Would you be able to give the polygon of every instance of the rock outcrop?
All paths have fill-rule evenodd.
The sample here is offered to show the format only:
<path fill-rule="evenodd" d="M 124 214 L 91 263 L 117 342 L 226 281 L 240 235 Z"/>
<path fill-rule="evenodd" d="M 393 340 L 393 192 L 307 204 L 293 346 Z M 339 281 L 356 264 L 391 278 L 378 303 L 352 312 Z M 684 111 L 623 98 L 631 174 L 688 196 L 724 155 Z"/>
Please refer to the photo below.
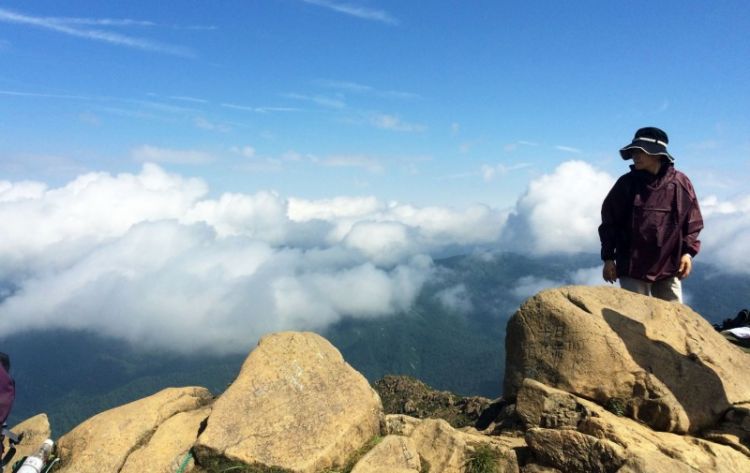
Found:
<path fill-rule="evenodd" d="M 410 439 L 424 464 L 428 466 L 430 472 L 463 473 L 466 469 L 467 463 L 471 461 L 473 453 L 481 447 L 486 451 L 491 451 L 492 463 L 497 472 L 503 473 L 518 472 L 518 458 L 515 450 L 525 446 L 523 439 L 518 437 L 508 437 L 484 435 L 470 429 L 466 431 L 455 429 L 442 419 L 418 419 L 403 415 L 387 415 L 385 433 Z"/>
<path fill-rule="evenodd" d="M 173 388 L 90 418 L 60 439 L 57 450 L 62 460 L 58 473 L 102 473 L 216 473 L 222 471 L 244 473 L 466 473 L 478 471 L 501 473 L 735 473 L 750 472 L 750 356 L 730 344 L 690 308 L 608 288 L 567 287 L 543 292 L 526 301 L 508 323 L 507 340 L 506 397 L 494 401 L 478 398 L 464 398 L 433 390 L 419 381 L 392 377 L 378 386 L 387 398 L 387 410 L 401 414 L 385 414 L 379 396 L 326 339 L 311 333 L 286 332 L 265 336 L 245 361 L 237 380 L 216 400 L 203 388 Z M 43 415 L 14 427 L 33 433 L 28 448 L 34 449 L 50 431 Z M 430 418 L 443 415 L 454 420 L 454 427 L 441 418 Z"/>
<path fill-rule="evenodd" d="M 506 369 L 504 395 L 511 398 L 516 395 L 524 379 L 531 378 L 617 410 L 658 430 L 680 433 L 697 432 L 717 424 L 731 405 L 750 399 L 750 385 L 747 381 L 749 356 L 726 341 L 706 320 L 686 306 L 637 295 L 623 290 L 601 287 L 567 287 L 542 292 L 526 301 L 509 322 L 506 337 Z"/>
<path fill-rule="evenodd" d="M 516 407 L 516 412 L 526 426 L 526 440 L 532 453 L 533 462 L 565 472 L 638 472 L 642 473 L 707 472 L 737 472 L 750 471 L 750 458 L 734 448 L 691 436 L 656 431 L 631 419 L 613 414 L 597 404 L 530 379 L 526 379 L 519 390 Z"/>
<path fill-rule="evenodd" d="M 213 398 L 206 388 L 188 387 L 186 388 L 169 388 L 151 396 L 99 414 L 82 423 L 60 439 L 57 448 L 62 467 L 55 471 L 61 473 L 89 473 L 120 472 L 133 454 L 144 448 L 149 448 L 149 443 L 162 426 L 179 413 L 194 411 L 208 404 Z M 170 471 L 157 464 L 140 471 Z M 175 459 L 181 453 L 185 451 L 178 446 L 170 452 Z M 197 432 L 198 424 L 192 426 L 194 439 Z M 174 460 L 170 458 L 164 463 L 169 464 Z M 166 454 L 160 453 L 160 459 Z"/>
<path fill-rule="evenodd" d="M 51 429 L 48 418 L 46 414 L 39 414 L 28 419 L 11 428 L 10 430 L 21 437 L 21 441 L 17 446 L 17 450 L 13 460 L 17 460 L 26 456 L 33 454 L 45 440 L 51 437 Z"/>
<path fill-rule="evenodd" d="M 453 427 L 462 427 L 475 425 L 484 411 L 493 403 L 490 399 L 477 396 L 463 397 L 447 391 L 439 391 L 430 387 L 423 382 L 412 377 L 388 375 L 375 383 L 374 387 L 382 400 L 384 412 L 388 414 L 403 414 L 419 418 L 439 418 L 445 420 Z"/>
<path fill-rule="evenodd" d="M 345 362 L 338 350 L 322 337 L 313 333 L 284 332 L 264 337 L 245 362 L 238 377 L 215 403 L 205 431 L 198 438 L 195 449 L 199 463 L 205 463 L 217 458 L 222 461 L 236 462 L 268 468 L 274 467 L 298 473 L 314 473 L 345 464 L 349 457 L 380 431 L 381 401 L 364 377 Z"/>

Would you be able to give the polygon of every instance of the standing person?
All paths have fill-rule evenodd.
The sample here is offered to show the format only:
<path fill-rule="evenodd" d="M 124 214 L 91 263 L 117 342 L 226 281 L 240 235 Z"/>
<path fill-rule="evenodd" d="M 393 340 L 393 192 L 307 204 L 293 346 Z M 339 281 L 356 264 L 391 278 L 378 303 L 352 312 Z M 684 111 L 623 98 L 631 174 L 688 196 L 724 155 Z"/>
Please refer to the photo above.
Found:
<path fill-rule="evenodd" d="M 674 159 L 667 150 L 668 138 L 666 133 L 658 128 L 648 127 L 637 130 L 631 143 L 620 149 L 623 160 L 633 159 L 630 171 L 619 178 L 604 200 L 601 211 L 602 221 L 599 231 L 604 280 L 613 284 L 618 278 L 622 288 L 641 294 L 650 295 L 665 300 L 682 302 L 681 280 L 689 276 L 692 269 L 692 260 L 700 249 L 699 233 L 704 225 L 694 189 L 688 177 L 674 168 Z"/>

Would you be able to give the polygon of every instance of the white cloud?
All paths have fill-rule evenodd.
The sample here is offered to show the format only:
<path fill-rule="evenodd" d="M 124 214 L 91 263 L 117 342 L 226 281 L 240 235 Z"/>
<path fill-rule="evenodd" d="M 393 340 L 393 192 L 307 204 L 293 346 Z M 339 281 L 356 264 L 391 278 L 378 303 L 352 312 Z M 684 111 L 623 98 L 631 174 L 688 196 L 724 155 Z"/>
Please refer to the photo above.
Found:
<path fill-rule="evenodd" d="M 290 107 L 267 106 L 261 107 L 257 107 L 241 105 L 229 103 L 221 103 L 220 106 L 227 108 L 238 110 L 247 111 L 258 113 L 281 112 L 292 112 L 299 111 L 302 109 Z"/>
<path fill-rule="evenodd" d="M 0 303 L 0 333 L 7 334 L 35 328 L 85 329 L 146 345 L 178 350 L 245 351 L 265 332 L 278 330 L 321 329 L 343 317 L 379 317 L 407 310 L 432 272 L 431 251 L 453 245 L 491 242 L 498 237 L 504 215 L 482 206 L 462 211 L 379 202 L 372 197 L 319 200 L 286 199 L 275 193 L 229 194 L 207 199 L 208 189 L 202 181 L 166 173 L 155 164 L 145 164 L 140 174 L 87 173 L 56 189 L 36 182 L 0 182 L 0 220 L 14 223 L 0 234 L 0 280 L 14 288 Z"/>
<path fill-rule="evenodd" d="M 337 2 L 330 0 L 301 0 L 306 3 L 323 7 L 341 13 L 363 19 L 375 21 L 393 25 L 398 25 L 398 20 L 388 13 L 382 10 L 377 10 L 350 3 Z"/>
<path fill-rule="evenodd" d="M 283 96 L 292 99 L 310 102 L 326 108 L 339 109 L 346 108 L 346 102 L 342 98 L 319 95 L 315 95 L 311 96 L 297 93 L 288 93 Z"/>
<path fill-rule="evenodd" d="M 238 147 L 236 146 L 229 149 L 233 153 L 238 154 L 246 158 L 253 158 L 256 154 L 256 150 L 252 146 L 248 146 Z"/>
<path fill-rule="evenodd" d="M 232 126 L 222 123 L 218 123 L 210 121 L 203 117 L 195 117 L 193 120 L 194 125 L 198 128 L 211 131 L 215 131 L 224 133 L 228 132 L 232 130 Z"/>
<path fill-rule="evenodd" d="M 580 149 L 567 146 L 559 145 L 558 145 L 554 147 L 556 148 L 555 149 L 562 151 L 577 154 L 583 153 Z"/>
<path fill-rule="evenodd" d="M 575 285 L 581 285 L 596 286 L 605 284 L 602 271 L 603 267 L 601 265 L 588 268 L 582 268 L 577 270 L 570 274 L 570 278 Z"/>
<path fill-rule="evenodd" d="M 568 161 L 557 167 L 553 174 L 543 176 L 532 181 L 524 195 L 518 199 L 503 236 L 503 242 L 511 249 L 519 251 L 546 254 L 560 252 L 564 253 L 587 252 L 594 253 L 598 252 L 599 244 L 597 229 L 600 223 L 600 211 L 602 201 L 614 183 L 614 179 L 606 173 L 597 170 L 587 163 L 580 161 Z"/>
<path fill-rule="evenodd" d="M 518 148 L 522 146 L 535 147 L 539 146 L 539 144 L 534 142 L 526 141 L 521 140 L 516 142 L 507 144 L 503 147 L 504 151 L 509 152 L 513 152 L 517 150 Z"/>
<path fill-rule="evenodd" d="M 13 183 L 6 181 L 0 181 L 0 203 L 7 202 L 16 202 L 26 200 L 37 199 L 41 197 L 47 189 L 46 185 L 38 182 L 28 181 L 24 181 Z"/>
<path fill-rule="evenodd" d="M 209 153 L 203 151 L 191 150 L 181 150 L 166 148 L 162 148 L 149 145 L 144 145 L 132 150 L 131 154 L 133 159 L 139 162 L 148 162 L 174 164 L 205 164 L 214 161 L 215 157 Z"/>
<path fill-rule="evenodd" d="M 193 53 L 188 48 L 160 43 L 145 39 L 97 29 L 81 29 L 72 25 L 86 25 L 109 26 L 104 23 L 96 23 L 93 19 L 86 24 L 77 19 L 68 19 L 41 17 L 36 17 L 0 8 L 0 22 L 5 22 L 26 25 L 41 28 L 76 37 L 149 51 L 188 57 L 192 57 Z"/>
<path fill-rule="evenodd" d="M 338 90 L 347 93 L 366 94 L 384 98 L 406 100 L 421 99 L 420 95 L 414 93 L 395 90 L 379 90 L 371 86 L 349 81 L 327 80 L 315 80 L 316 84 L 324 87 Z"/>
<path fill-rule="evenodd" d="M 459 284 L 454 286 L 446 288 L 438 292 L 435 296 L 444 307 L 450 310 L 462 313 L 467 313 L 473 310 L 473 303 L 465 285 L 463 284 Z"/>
<path fill-rule="evenodd" d="M 145 164 L 139 174 L 85 173 L 61 187 L 51 188 L 43 183 L 0 181 L 0 221 L 9 222 L 0 233 L 0 281 L 13 288 L 0 303 L 0 334 L 36 328 L 81 328 L 147 345 L 179 350 L 246 351 L 262 333 L 280 330 L 321 329 L 343 317 L 379 317 L 408 309 L 433 271 L 431 255 L 454 248 L 466 250 L 480 245 L 542 253 L 598 250 L 597 233 L 600 202 L 614 180 L 583 162 L 571 161 L 532 182 L 511 215 L 482 205 L 459 210 L 440 207 L 421 207 L 364 196 L 309 200 L 263 191 L 252 194 L 228 193 L 212 198 L 205 182 L 168 173 L 155 164 Z M 703 201 L 706 218 L 702 258 L 721 263 L 724 269 L 748 272 L 750 258 L 744 250 L 750 242 L 750 196 L 723 202 L 710 197 Z M 513 292 L 521 298 L 545 288 L 571 282 L 578 284 L 601 284 L 601 267 L 591 267 L 558 277 L 564 281 L 528 276 L 519 281 Z M 459 311 L 472 305 L 466 290 L 459 285 L 438 293 L 438 301 Z"/>
<path fill-rule="evenodd" d="M 486 182 L 490 182 L 499 177 L 503 177 L 513 171 L 531 167 L 531 164 L 527 163 L 520 163 L 507 166 L 501 163 L 493 166 L 491 165 L 483 165 L 481 168 L 481 175 Z"/>
<path fill-rule="evenodd" d="M 374 126 L 378 128 L 395 131 L 404 132 L 422 132 L 426 130 L 426 126 L 419 124 L 408 123 L 403 121 L 397 116 L 386 114 L 374 114 L 370 119 L 370 123 Z"/>
<path fill-rule="evenodd" d="M 750 273 L 750 254 L 747 250 L 750 245 L 750 194 L 745 194 L 723 202 L 714 196 L 708 196 L 700 202 L 705 227 L 700 236 L 702 243 L 702 251 L 696 258 L 707 260 L 728 272 Z"/>
<path fill-rule="evenodd" d="M 335 155 L 316 161 L 323 166 L 336 167 L 359 167 L 364 169 L 371 173 L 378 174 L 383 172 L 383 165 L 375 158 L 363 155 Z"/>
<path fill-rule="evenodd" d="M 291 220 L 301 222 L 306 222 L 312 220 L 326 220 L 331 221 L 341 219 L 352 219 L 361 218 L 382 211 L 385 207 L 374 197 L 338 197 L 331 199 L 324 199 L 313 201 L 294 198 L 289 198 L 289 207 L 288 214 Z"/>
<path fill-rule="evenodd" d="M 545 289 L 556 287 L 558 287 L 562 284 L 558 281 L 545 278 L 539 278 L 532 276 L 523 276 L 517 281 L 517 285 L 512 290 L 513 294 L 518 297 L 524 299 L 532 296 Z"/>

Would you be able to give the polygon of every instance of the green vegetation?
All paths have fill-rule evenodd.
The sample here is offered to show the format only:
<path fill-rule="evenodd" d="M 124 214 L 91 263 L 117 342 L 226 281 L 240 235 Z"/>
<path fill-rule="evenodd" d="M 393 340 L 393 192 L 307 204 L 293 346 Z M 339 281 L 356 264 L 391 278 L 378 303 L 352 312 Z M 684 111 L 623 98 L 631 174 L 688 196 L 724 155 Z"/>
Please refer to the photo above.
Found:
<path fill-rule="evenodd" d="M 609 411 L 618 416 L 624 416 L 626 412 L 626 402 L 623 398 L 612 397 L 614 398 L 609 398 L 606 402 L 604 407 Z"/>
<path fill-rule="evenodd" d="M 421 455 L 419 455 L 421 467 L 421 473 L 430 473 L 431 467 L 430 463 Z"/>
<path fill-rule="evenodd" d="M 482 444 L 474 447 L 465 463 L 466 473 L 500 473 L 499 463 L 502 458 L 502 453 L 488 444 Z"/>

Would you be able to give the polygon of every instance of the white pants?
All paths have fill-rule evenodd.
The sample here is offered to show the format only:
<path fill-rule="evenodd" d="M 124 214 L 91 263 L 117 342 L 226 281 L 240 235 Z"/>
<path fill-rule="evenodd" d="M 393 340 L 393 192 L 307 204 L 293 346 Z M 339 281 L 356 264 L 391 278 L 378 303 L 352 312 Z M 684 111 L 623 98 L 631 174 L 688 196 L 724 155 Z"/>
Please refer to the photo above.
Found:
<path fill-rule="evenodd" d="M 623 289 L 640 294 L 654 297 L 668 301 L 673 301 L 682 303 L 682 292 L 681 281 L 676 277 L 668 278 L 653 282 L 645 281 L 628 277 L 620 277 L 620 285 Z"/>

